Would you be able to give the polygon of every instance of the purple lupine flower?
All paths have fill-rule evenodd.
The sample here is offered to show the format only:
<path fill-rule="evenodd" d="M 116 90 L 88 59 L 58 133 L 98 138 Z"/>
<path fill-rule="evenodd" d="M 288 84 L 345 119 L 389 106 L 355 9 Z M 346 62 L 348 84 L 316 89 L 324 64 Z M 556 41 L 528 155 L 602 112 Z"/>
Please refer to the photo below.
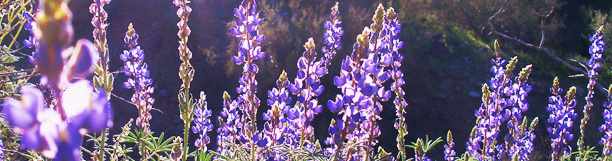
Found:
<path fill-rule="evenodd" d="M 604 53 L 606 43 L 604 41 L 604 37 L 603 26 L 601 26 L 594 35 L 589 38 L 592 43 L 589 49 L 589 53 L 591 54 L 591 58 L 585 63 L 589 68 L 587 73 L 589 80 L 587 87 L 588 91 L 585 97 L 586 102 L 583 112 L 584 116 L 581 121 L 580 128 L 581 136 L 578 143 L 578 149 L 581 153 L 579 154 L 580 159 L 583 155 L 582 151 L 586 150 L 583 147 L 585 132 L 586 125 L 590 117 L 589 111 L 593 104 L 591 100 L 595 91 L 593 90 L 597 83 L 597 78 L 599 69 L 603 60 L 603 51 Z"/>
<path fill-rule="evenodd" d="M 268 97 L 267 104 L 272 108 L 262 115 L 265 121 L 263 133 L 270 141 L 270 145 L 273 146 L 277 145 L 284 144 L 294 145 L 296 139 L 295 134 L 298 130 L 293 126 L 289 126 L 289 120 L 286 115 L 290 110 L 290 104 L 292 100 L 289 94 L 288 88 L 289 84 L 287 77 L 287 73 L 283 70 L 279 78 L 276 82 L 277 87 L 272 89 L 268 91 Z M 274 159 L 279 159 L 282 157 L 279 155 L 275 155 Z M 276 154 L 276 151 L 271 153 Z"/>
<path fill-rule="evenodd" d="M 36 23 L 35 18 L 32 14 L 26 11 L 24 11 L 23 14 L 26 20 L 26 21 L 23 28 L 28 31 L 30 32 L 28 39 L 24 39 L 23 42 L 24 46 L 28 48 L 32 48 L 36 49 L 38 44 L 38 43 L 34 34 L 34 32 L 33 28 L 37 27 L 36 26 Z M 28 56 L 29 62 L 35 64 L 35 62 L 36 52 L 32 52 L 32 56 Z"/>
<path fill-rule="evenodd" d="M 219 121 L 219 126 L 217 129 L 218 136 L 217 137 L 217 141 L 218 147 L 217 152 L 224 154 L 228 151 L 228 144 L 232 144 L 241 141 L 238 130 L 243 127 L 242 114 L 238 110 L 237 101 L 232 101 L 228 93 L 224 91 L 223 96 L 223 109 L 220 114 Z"/>
<path fill-rule="evenodd" d="M 532 89 L 530 85 L 527 82 L 529 74 L 530 74 L 532 65 L 528 65 L 520 72 L 519 76 L 515 77 L 515 83 L 506 90 L 510 90 L 512 94 L 507 102 L 509 106 L 507 110 L 511 111 L 510 112 L 510 116 L 507 124 L 509 131 L 505 138 L 506 140 L 506 144 L 499 147 L 500 148 L 504 146 L 510 146 L 509 151 L 500 150 L 500 154 L 507 154 L 508 157 L 514 157 L 515 155 L 520 159 L 527 159 L 533 148 L 532 139 L 529 141 L 530 134 L 526 131 L 526 127 L 520 126 L 526 122 L 521 113 L 527 111 L 529 106 L 527 102 L 527 95 Z M 503 158 L 504 156 L 499 157 Z"/>
<path fill-rule="evenodd" d="M 339 6 L 338 8 L 339 3 L 337 2 L 331 9 L 330 17 L 331 21 L 326 21 L 324 25 L 325 30 L 324 37 L 324 42 L 325 46 L 322 47 L 321 50 L 324 54 L 324 57 L 322 58 L 322 62 L 325 66 L 326 70 L 331 63 L 331 61 L 335 56 L 338 50 L 342 49 L 341 41 L 341 37 L 344 33 L 344 32 L 341 26 L 342 22 L 339 17 Z"/>
<path fill-rule="evenodd" d="M 576 87 L 570 87 L 565 98 L 561 95 L 563 91 L 559 86 L 559 80 L 556 76 L 550 89 L 552 96 L 549 97 L 549 103 L 546 109 L 550 114 L 548 119 L 549 127 L 547 127 L 547 130 L 551 139 L 551 143 L 552 151 L 550 156 L 551 160 L 556 161 L 560 160 L 564 157 L 570 155 L 571 147 L 568 145 L 569 141 L 573 140 L 574 136 L 571 132 L 573 125 L 573 120 L 576 119 L 577 115 L 574 110 L 576 103 L 575 99 Z"/>
<path fill-rule="evenodd" d="M 530 155 L 534 148 L 533 145 L 533 141 L 536 135 L 533 133 L 533 129 L 537 123 L 539 119 L 535 118 L 530 126 L 527 125 L 527 117 L 523 118 L 523 123 L 519 127 L 520 130 L 511 135 L 506 135 L 505 139 L 506 143 L 505 145 L 498 145 L 499 154 L 498 158 L 504 158 L 520 160 L 529 160 Z"/>
<path fill-rule="evenodd" d="M 405 159 L 405 147 L 404 145 L 405 141 L 404 137 L 408 132 L 404 116 L 406 108 L 408 104 L 404 98 L 405 92 L 402 87 L 405 83 L 403 78 L 404 74 L 400 69 L 404 56 L 398 52 L 403 46 L 403 41 L 399 41 L 399 34 L 401 31 L 401 26 L 397 19 L 397 15 L 393 8 L 389 8 L 387 12 L 384 25 L 387 30 L 386 34 L 391 38 L 388 44 L 389 46 L 388 48 L 391 53 L 392 60 L 390 74 L 393 81 L 391 84 L 390 88 L 394 93 L 396 97 L 394 98 L 393 102 L 396 108 L 396 117 L 398 118 L 394 124 L 394 128 L 398 130 L 398 134 L 396 138 L 397 143 L 397 147 L 399 151 L 398 155 L 400 160 Z"/>
<path fill-rule="evenodd" d="M 38 134 L 40 130 L 40 122 L 38 118 L 38 113 L 44 110 L 45 103 L 44 101 L 42 92 L 34 87 L 30 86 L 23 86 L 20 91 L 21 95 L 21 100 L 17 100 L 9 98 L 4 101 L 2 110 L 4 117 L 9 123 L 13 128 L 18 128 L 23 129 L 23 133 L 21 145 L 22 148 L 27 149 L 42 150 L 47 142 L 40 142 L 38 136 L 35 134 Z"/>
<path fill-rule="evenodd" d="M 594 35 L 589 38 L 589 40 L 593 43 L 589 47 L 589 53 L 591 54 L 591 58 L 585 63 L 591 68 L 588 73 L 588 78 L 593 78 L 597 77 L 600 66 L 601 68 L 601 63 L 603 60 L 603 51 L 604 53 L 606 43 L 604 41 L 603 25 Z"/>
<path fill-rule="evenodd" d="M 496 139 L 499 134 L 499 129 L 502 121 L 501 114 L 499 114 L 499 111 L 495 111 L 495 107 L 493 107 L 493 102 L 490 96 L 489 86 L 486 84 L 484 84 L 482 90 L 483 94 L 482 99 L 483 102 L 478 110 L 475 111 L 475 115 L 479 118 L 476 126 L 471 137 L 466 144 L 466 149 L 469 153 L 471 158 L 475 158 L 479 160 L 491 160 L 495 155 L 495 145 Z"/>
<path fill-rule="evenodd" d="M 341 66 L 340 76 L 334 76 L 334 84 L 340 88 L 343 94 L 338 94 L 334 101 L 328 99 L 328 108 L 333 112 L 342 115 L 341 121 L 332 121 L 328 130 L 331 136 L 326 141 L 327 144 L 336 143 L 327 149 L 327 151 L 336 150 L 331 154 L 343 159 L 343 142 L 356 130 L 358 123 L 365 119 L 358 110 L 365 109 L 369 101 L 362 97 L 362 86 L 356 86 L 358 80 L 365 80 L 365 78 L 362 74 L 357 65 L 361 62 L 360 58 L 362 54 L 367 48 L 368 42 L 364 41 L 364 37 L 368 37 L 369 33 L 369 28 L 365 28 L 363 33 L 358 36 L 358 40 L 354 46 L 353 54 L 350 56 L 347 55 Z M 364 106 L 359 106 L 362 101 Z M 345 156 L 348 158 L 352 156 Z"/>
<path fill-rule="evenodd" d="M 341 121 L 334 121 L 328 130 L 332 136 L 326 140 L 326 143 L 334 143 L 336 144 L 326 150 L 335 149 L 334 155 L 339 156 L 344 155 L 342 144 L 345 139 L 356 141 L 367 148 L 360 148 L 351 152 L 352 156 L 346 156 L 346 158 L 358 159 L 361 158 L 369 158 L 371 149 L 377 141 L 375 138 L 380 135 L 380 130 L 376 122 L 381 118 L 377 115 L 382 111 L 382 106 L 381 101 L 387 101 L 391 95 L 391 91 L 385 89 L 382 84 L 390 78 L 390 73 L 387 68 L 392 64 L 392 53 L 390 49 L 389 51 L 391 36 L 388 23 L 386 19 L 393 18 L 385 15 L 384 7 L 380 4 L 373 18 L 374 23 L 371 25 L 371 29 L 367 27 L 363 30 L 362 34 L 358 35 L 357 41 L 353 46 L 353 53 L 342 62 L 340 76 L 333 77 L 335 85 L 339 87 L 343 93 L 342 95 L 337 95 L 334 101 L 328 100 L 328 107 L 332 112 L 343 114 Z M 338 122 L 342 122 L 343 125 L 338 125 Z M 338 130 L 339 126 L 344 129 Z"/>
<path fill-rule="evenodd" d="M 147 133 L 150 132 L 149 126 L 149 121 L 152 117 L 150 113 L 154 99 L 150 95 L 153 93 L 154 89 L 151 85 L 152 81 L 149 75 L 148 67 L 144 60 L 145 55 L 143 50 L 138 45 L 138 35 L 135 31 L 132 24 L 130 22 L 124 40 L 128 47 L 128 50 L 124 50 L 120 56 L 120 60 L 124 61 L 124 74 L 127 76 L 131 76 L 123 84 L 126 89 L 134 88 L 135 91 L 131 99 L 131 100 L 137 107 L 139 111 L 139 116 L 136 120 L 136 125 Z"/>
<path fill-rule="evenodd" d="M 297 100 L 295 106 L 289 110 L 288 117 L 290 119 L 290 123 L 295 129 L 299 131 L 298 136 L 299 146 L 304 146 L 304 143 L 309 144 L 313 144 L 313 140 L 306 140 L 306 138 L 314 138 L 314 129 L 310 123 L 314 118 L 314 116 L 322 111 L 322 105 L 318 105 L 318 98 L 315 98 L 323 92 L 324 88 L 321 84 L 320 80 L 322 76 L 326 74 L 326 69 L 322 62 L 323 61 L 316 61 L 317 55 L 315 48 L 314 40 L 310 37 L 308 41 L 304 46 L 305 50 L 302 55 L 298 60 L 297 66 L 298 66 L 297 76 L 294 81 L 294 83 L 289 84 L 288 88 L 290 92 L 297 96 Z"/>
<path fill-rule="evenodd" d="M 240 39 L 238 52 L 239 53 L 232 58 L 235 64 L 239 65 L 243 64 L 243 74 L 239 79 L 239 87 L 236 88 L 236 92 L 239 94 L 234 102 L 237 109 L 239 109 L 242 114 L 241 118 L 235 119 L 243 126 L 240 126 L 239 139 L 240 142 L 245 143 L 251 147 L 251 157 L 260 156 L 264 154 L 256 154 L 256 144 L 261 144 L 260 139 L 255 135 L 263 136 L 257 129 L 257 110 L 261 103 L 259 99 L 256 95 L 257 91 L 257 81 L 255 77 L 260 70 L 254 61 L 265 58 L 266 53 L 261 51 L 261 47 L 257 45 L 262 43 L 265 37 L 264 35 L 259 35 L 258 27 L 262 24 L 262 20 L 257 12 L 257 3 L 253 0 L 243 0 L 240 6 L 234 9 L 235 22 L 236 26 L 231 31 L 234 36 Z"/>
<path fill-rule="evenodd" d="M 479 154 L 480 146 L 480 141 L 482 137 L 478 136 L 478 126 L 474 126 L 470 134 L 470 138 L 467 139 L 469 140 L 465 143 L 466 149 L 466 157 L 474 157 L 476 158 L 482 156 Z"/>
<path fill-rule="evenodd" d="M 92 18 L 91 23 L 94 27 L 93 34 L 94 40 L 95 38 L 95 43 L 101 51 L 99 52 L 104 52 L 102 48 L 107 49 L 106 36 L 106 27 L 109 25 L 106 22 L 108 15 L 106 11 L 104 10 L 104 6 L 110 3 L 111 0 L 93 0 L 93 2 L 90 6 L 89 8 L 89 12 L 93 14 Z"/>
<path fill-rule="evenodd" d="M 603 157 L 604 155 L 605 159 L 609 159 L 611 154 L 612 154 L 612 85 L 609 86 L 607 99 L 608 100 L 603 102 L 604 110 L 603 114 L 604 120 L 604 124 L 602 124 L 599 128 L 600 132 L 604 132 L 604 136 L 600 139 L 599 144 L 604 146 L 603 153 Z"/>
<path fill-rule="evenodd" d="M 444 151 L 444 155 L 445 155 L 444 159 L 448 161 L 454 161 L 454 158 L 456 154 L 456 152 L 452 149 L 455 145 L 455 143 L 453 141 L 452 134 L 450 130 L 449 130 L 447 134 L 447 143 L 448 144 L 444 145 L 445 150 Z"/>
<path fill-rule="evenodd" d="M 491 60 L 492 66 L 490 70 L 494 75 L 488 84 L 484 84 L 482 90 L 483 94 L 481 107 L 475 111 L 475 116 L 478 117 L 476 126 L 473 130 L 470 140 L 466 143 L 467 151 L 471 158 L 475 158 L 479 160 L 503 160 L 514 156 L 521 157 L 528 157 L 533 147 L 531 141 L 525 136 L 530 136 L 526 131 L 526 127 L 520 126 L 526 123 L 522 115 L 528 108 L 527 95 L 531 90 L 531 86 L 527 84 L 528 77 L 531 71 L 531 65 L 525 66 L 518 76 L 513 78 L 512 74 L 518 59 L 515 57 L 508 63 L 500 57 L 501 52 L 498 41 L 495 41 L 495 53 L 496 59 Z M 497 144 L 497 138 L 499 134 L 500 126 L 507 120 L 507 125 L 510 132 L 505 137 L 505 144 Z"/>
<path fill-rule="evenodd" d="M 512 159 L 515 160 L 529 160 L 530 155 L 534 148 L 533 144 L 534 138 L 535 140 L 535 135 L 533 132 L 534 128 L 537 124 L 538 122 L 538 118 L 536 118 L 532 121 L 531 125 L 527 125 L 527 121 L 525 117 L 523 122 L 520 126 L 520 131 L 516 134 L 516 138 L 510 136 L 506 137 L 506 141 L 507 143 L 509 139 L 511 139 L 512 145 L 511 145 L 509 150 L 507 151 L 508 155 L 507 157 Z M 503 148 L 504 145 L 499 146 Z"/>
<path fill-rule="evenodd" d="M 47 12 L 51 12 L 51 14 L 42 12 L 37 15 L 37 25 L 33 28 L 38 44 L 35 56 L 35 63 L 39 72 L 43 75 L 40 83 L 50 85 L 55 89 L 64 89 L 68 81 L 66 75 L 62 73 L 65 63 L 62 56 L 62 52 L 65 47 L 67 47 L 72 40 L 73 30 L 70 20 L 72 18 L 68 15 L 71 15 L 70 10 L 65 5 L 60 7 L 50 7 L 52 11 L 44 11 Z M 70 14 L 61 14 L 64 16 L 58 17 L 53 17 L 53 14 L 58 12 L 66 12 Z M 41 3 L 42 8 L 48 8 L 44 5 L 51 5 L 46 3 Z M 40 28 L 40 26 L 57 26 L 53 27 Z M 62 1 L 61 3 L 66 3 Z"/>
<path fill-rule="evenodd" d="M 494 75 L 488 84 L 484 84 L 482 90 L 483 94 L 481 107 L 475 111 L 475 116 L 478 116 L 478 120 L 474 134 L 466 146 L 468 151 L 472 157 L 481 160 L 490 160 L 496 158 L 503 158 L 508 156 L 506 145 L 496 145 L 501 125 L 512 116 L 515 117 L 520 116 L 520 107 L 528 107 L 516 103 L 521 96 L 517 92 L 522 84 L 514 84 L 512 81 L 512 72 L 518 59 L 515 57 L 506 65 L 506 61 L 501 59 L 500 55 L 499 44 L 495 40 L 495 54 L 496 58 L 490 61 L 493 65 L 490 70 Z M 526 98 L 526 92 L 531 90 L 525 86 L 523 90 Z M 516 118 L 514 122 L 520 122 Z M 514 126 L 514 123 L 509 124 Z"/>
<path fill-rule="evenodd" d="M 203 91 L 202 93 L 201 91 L 200 96 L 199 108 L 195 109 L 194 114 L 196 117 L 194 120 L 194 125 L 192 128 L 192 132 L 196 133 L 200 136 L 199 137 L 195 142 L 196 147 L 197 147 L 203 150 L 203 151 L 207 151 L 207 149 L 206 145 L 210 143 L 210 139 L 208 135 L 206 133 L 213 130 L 213 126 L 209 118 L 212 114 L 212 111 L 207 108 L 207 105 L 206 96 Z"/>

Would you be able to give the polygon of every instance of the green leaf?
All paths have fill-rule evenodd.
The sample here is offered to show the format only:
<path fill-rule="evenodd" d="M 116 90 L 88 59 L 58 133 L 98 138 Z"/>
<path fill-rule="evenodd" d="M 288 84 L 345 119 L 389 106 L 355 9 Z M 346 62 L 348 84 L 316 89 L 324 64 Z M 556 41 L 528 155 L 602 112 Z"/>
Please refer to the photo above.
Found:
<path fill-rule="evenodd" d="M 229 157 L 226 156 L 221 154 L 214 151 L 209 151 L 209 153 L 210 153 L 214 156 L 218 157 L 224 160 L 229 160 Z"/>
<path fill-rule="evenodd" d="M 19 57 L 17 57 L 11 54 L 6 53 L 1 55 L 0 56 L 0 62 L 3 64 L 7 64 L 17 62 L 19 59 Z"/>

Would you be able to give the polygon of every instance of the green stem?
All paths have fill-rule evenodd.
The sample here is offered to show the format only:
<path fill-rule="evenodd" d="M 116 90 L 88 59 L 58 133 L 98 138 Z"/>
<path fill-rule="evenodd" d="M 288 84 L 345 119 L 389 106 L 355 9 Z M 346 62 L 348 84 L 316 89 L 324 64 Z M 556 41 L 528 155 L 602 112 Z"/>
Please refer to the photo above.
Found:
<path fill-rule="evenodd" d="M 98 155 L 99 160 L 102 161 L 104 160 L 104 152 L 106 137 L 106 129 L 102 132 L 101 139 L 101 145 L 99 145 L 100 147 Z"/>
<path fill-rule="evenodd" d="M 186 103 L 183 107 L 184 128 L 183 149 L 182 159 L 187 161 L 187 156 L 189 149 L 188 143 L 189 133 L 190 124 L 192 119 L 192 115 L 191 111 L 194 111 L 191 109 L 191 105 L 190 92 L 189 94 L 190 88 L 189 90 L 190 83 L 189 78 L 186 78 L 186 83 L 185 87 L 186 87 L 184 92 Z M 189 66 L 188 60 L 187 60 L 185 64 Z M 190 69 L 189 67 L 188 70 Z"/>
<path fill-rule="evenodd" d="M 183 160 L 187 160 L 187 156 L 189 148 L 188 145 L 189 131 L 189 127 L 190 123 L 187 123 L 184 130 L 183 148 Z"/>

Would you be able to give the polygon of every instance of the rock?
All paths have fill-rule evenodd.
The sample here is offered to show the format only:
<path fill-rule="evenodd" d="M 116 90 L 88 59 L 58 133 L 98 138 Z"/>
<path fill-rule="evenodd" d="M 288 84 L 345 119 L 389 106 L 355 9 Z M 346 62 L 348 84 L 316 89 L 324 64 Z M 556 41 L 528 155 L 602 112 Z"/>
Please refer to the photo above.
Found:
<path fill-rule="evenodd" d="M 478 98 L 482 97 L 480 96 L 482 95 L 474 91 L 470 91 L 469 94 L 470 97 Z"/>

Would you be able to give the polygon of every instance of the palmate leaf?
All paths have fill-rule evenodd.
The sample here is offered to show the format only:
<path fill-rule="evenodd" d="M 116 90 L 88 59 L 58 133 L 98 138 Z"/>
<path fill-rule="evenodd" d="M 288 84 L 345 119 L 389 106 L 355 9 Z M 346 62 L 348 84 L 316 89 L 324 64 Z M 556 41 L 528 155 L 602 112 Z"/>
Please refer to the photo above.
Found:
<path fill-rule="evenodd" d="M 173 136 L 166 139 L 164 139 L 164 133 L 160 133 L 162 134 L 158 137 L 155 137 L 150 134 L 146 136 L 148 136 L 148 137 L 145 142 L 145 143 L 147 147 L 150 151 L 151 155 L 154 155 L 158 157 L 158 159 L 164 158 L 157 153 L 164 153 L 168 156 L 167 152 L 173 151 L 172 150 L 172 148 L 177 145 L 177 144 L 173 142 L 173 141 L 175 137 Z"/>
<path fill-rule="evenodd" d="M 133 147 L 125 147 L 127 146 L 122 144 L 118 146 L 123 152 L 123 156 L 120 156 L 125 159 L 123 160 L 128 160 L 132 161 L 135 159 L 133 159 L 128 155 L 126 154 L 133 152 Z M 105 151 L 109 156 L 114 154 L 115 153 L 116 153 L 115 149 L 108 147 L 109 148 L 105 148 Z"/>
<path fill-rule="evenodd" d="M 212 154 L 208 154 L 208 153 L 202 150 L 198 150 L 196 151 L 197 155 L 197 156 L 195 160 L 198 161 L 211 161 L 212 159 L 213 154 L 212 156 Z"/>
<path fill-rule="evenodd" d="M 583 157 L 586 158 L 588 160 L 597 160 L 597 157 L 598 151 L 594 150 L 595 148 L 596 147 L 586 146 L 585 150 L 581 153 L 586 155 Z M 574 156 L 579 157 L 580 153 L 580 151 L 574 151 L 569 155 L 562 158 L 562 160 L 570 160 L 571 156 Z"/>
<path fill-rule="evenodd" d="M 130 131 L 128 135 L 129 136 L 121 136 L 121 139 L 123 139 L 125 143 L 135 143 L 133 144 L 137 143 L 138 138 L 136 134 L 131 131 Z M 137 128 L 136 131 L 138 131 Z"/>
<path fill-rule="evenodd" d="M 228 150 L 226 154 L 221 154 L 213 151 L 209 151 L 211 154 L 220 158 L 216 158 L 216 160 L 251 160 L 250 157 L 251 159 L 250 147 L 246 144 L 239 144 L 226 142 L 222 142 L 223 145 L 226 145 Z"/>
<path fill-rule="evenodd" d="M 216 159 L 229 160 L 229 157 L 222 154 L 218 153 L 214 151 L 208 151 L 210 152 L 212 156 L 219 157 Z"/>

